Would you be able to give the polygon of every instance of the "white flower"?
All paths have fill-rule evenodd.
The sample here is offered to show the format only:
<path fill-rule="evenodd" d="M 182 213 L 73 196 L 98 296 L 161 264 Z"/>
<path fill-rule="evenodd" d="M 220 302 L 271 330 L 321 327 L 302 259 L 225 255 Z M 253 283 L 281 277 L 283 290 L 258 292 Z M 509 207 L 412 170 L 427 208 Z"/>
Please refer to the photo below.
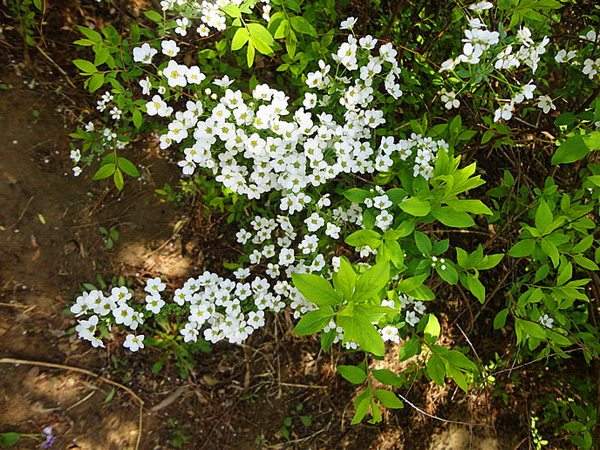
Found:
<path fill-rule="evenodd" d="M 573 50 L 572 50 L 568 52 L 564 49 L 560 49 L 555 56 L 555 61 L 558 63 L 564 63 L 568 62 L 577 56 L 577 52 Z"/>
<path fill-rule="evenodd" d="M 521 91 L 514 96 L 513 101 L 514 103 L 518 104 L 522 103 L 525 99 L 533 99 L 534 92 L 537 86 L 530 81 L 529 83 L 521 87 Z"/>
<path fill-rule="evenodd" d="M 166 285 L 159 277 L 155 277 L 147 280 L 146 283 L 144 290 L 148 293 L 152 295 L 156 295 L 165 290 L 166 286 Z"/>
<path fill-rule="evenodd" d="M 440 97 L 442 102 L 443 102 L 446 109 L 450 110 L 454 108 L 458 108 L 460 106 L 460 102 L 456 97 L 456 93 L 453 91 L 447 92 L 444 88 L 440 93 Z"/>
<path fill-rule="evenodd" d="M 188 83 L 193 84 L 199 84 L 206 79 L 206 77 L 200 70 L 198 66 L 192 66 L 188 68 L 186 72 L 186 76 Z"/>
<path fill-rule="evenodd" d="M 330 237 L 334 239 L 338 239 L 340 238 L 340 234 L 341 228 L 338 226 L 332 223 L 327 223 L 325 234 Z"/>
<path fill-rule="evenodd" d="M 539 323 L 543 326 L 547 328 L 553 328 L 554 321 L 555 320 L 548 315 L 549 314 L 543 314 L 539 319 Z"/>
<path fill-rule="evenodd" d="M 545 114 L 548 114 L 551 110 L 555 110 L 557 108 L 556 107 L 553 103 L 552 99 L 548 96 L 547 95 L 543 95 L 543 96 L 538 97 L 537 107 L 541 109 Z"/>
<path fill-rule="evenodd" d="M 596 42 L 597 38 L 597 34 L 595 30 L 590 30 L 584 35 L 582 35 L 578 36 L 582 39 L 592 42 Z"/>
<path fill-rule="evenodd" d="M 476 3 L 469 5 L 469 9 L 475 12 L 481 12 L 493 8 L 493 4 L 491 2 L 485 1 L 481 1 Z"/>
<path fill-rule="evenodd" d="M 225 74 L 222 78 L 213 80 L 213 84 L 220 87 L 225 88 L 233 84 L 234 80 L 228 79 L 230 78 L 226 75 Z"/>
<path fill-rule="evenodd" d="M 420 319 L 414 311 L 408 311 L 405 317 L 405 321 L 409 326 L 414 327 L 419 323 Z"/>
<path fill-rule="evenodd" d="M 388 325 L 381 329 L 380 332 L 381 336 L 385 343 L 386 342 L 392 342 L 398 344 L 400 341 L 399 333 L 398 332 L 398 328 L 394 327 L 395 326 Z"/>
<path fill-rule="evenodd" d="M 175 29 L 175 33 L 176 33 L 182 36 L 186 36 L 187 32 L 187 29 L 190 23 L 188 19 L 185 17 L 181 17 L 183 18 L 176 19 L 176 23 L 177 27 Z"/>
<path fill-rule="evenodd" d="M 512 118 L 512 114 L 514 110 L 514 104 L 515 103 L 512 102 L 504 104 L 497 109 L 494 114 L 494 122 L 497 122 L 501 120 L 509 120 Z"/>
<path fill-rule="evenodd" d="M 141 47 L 135 47 L 133 50 L 133 57 L 135 62 L 140 62 L 144 64 L 151 64 L 153 56 L 157 54 L 159 51 L 151 47 L 148 43 L 144 43 Z"/>
<path fill-rule="evenodd" d="M 308 230 L 308 231 L 313 232 L 317 231 L 319 229 L 325 224 L 325 220 L 317 213 L 313 213 L 304 221 L 307 226 Z"/>
<path fill-rule="evenodd" d="M 143 349 L 144 347 L 144 335 L 138 335 L 128 334 L 124 342 L 123 346 L 133 352 L 137 352 L 139 349 Z"/>
<path fill-rule="evenodd" d="M 158 295 L 154 294 L 155 295 L 147 295 L 145 301 L 146 299 L 146 304 L 145 309 L 155 314 L 158 314 L 161 310 L 165 303 Z"/>
<path fill-rule="evenodd" d="M 170 87 L 177 87 L 175 86 L 185 87 L 187 84 L 187 79 L 186 77 L 188 70 L 187 66 L 178 64 L 175 60 L 170 60 L 167 66 L 163 71 L 163 75 L 167 78 L 168 83 Z"/>
<path fill-rule="evenodd" d="M 357 19 L 353 17 L 348 17 L 348 18 L 341 22 L 340 27 L 341 30 L 352 30 L 357 21 Z"/>
<path fill-rule="evenodd" d="M 171 40 L 166 40 L 161 42 L 161 45 L 162 53 L 170 57 L 176 57 L 180 50 L 175 41 Z"/>
<path fill-rule="evenodd" d="M 77 177 L 82 173 L 82 171 L 81 167 L 78 166 L 74 166 L 72 169 L 73 174 L 76 178 Z"/>
<path fill-rule="evenodd" d="M 148 77 L 147 77 L 144 79 L 139 81 L 139 84 L 142 89 L 142 94 L 145 95 L 149 95 L 151 91 L 151 83 Z"/>
<path fill-rule="evenodd" d="M 202 24 L 197 27 L 196 32 L 202 37 L 207 37 L 210 33 L 210 29 L 204 24 Z"/>

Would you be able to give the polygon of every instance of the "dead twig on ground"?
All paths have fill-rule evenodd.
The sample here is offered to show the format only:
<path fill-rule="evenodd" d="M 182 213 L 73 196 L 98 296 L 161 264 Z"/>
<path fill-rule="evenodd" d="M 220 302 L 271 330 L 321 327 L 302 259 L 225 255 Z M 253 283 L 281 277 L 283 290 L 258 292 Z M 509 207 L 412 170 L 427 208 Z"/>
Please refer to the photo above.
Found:
<path fill-rule="evenodd" d="M 72 88 L 78 90 L 77 86 L 73 83 L 67 73 L 43 50 L 40 46 L 36 45 L 37 50 L 63 75 L 67 82 Z"/>
<path fill-rule="evenodd" d="M 64 370 L 78 373 L 92 377 L 99 381 L 112 385 L 128 393 L 138 404 L 139 408 L 138 431 L 135 447 L 136 450 L 139 450 L 140 446 L 143 427 L 143 411 L 144 401 L 131 389 L 119 383 L 97 374 L 89 370 L 77 367 L 60 364 L 12 358 L 0 358 L 0 364 L 4 364 L 25 365 L 41 367 Z"/>

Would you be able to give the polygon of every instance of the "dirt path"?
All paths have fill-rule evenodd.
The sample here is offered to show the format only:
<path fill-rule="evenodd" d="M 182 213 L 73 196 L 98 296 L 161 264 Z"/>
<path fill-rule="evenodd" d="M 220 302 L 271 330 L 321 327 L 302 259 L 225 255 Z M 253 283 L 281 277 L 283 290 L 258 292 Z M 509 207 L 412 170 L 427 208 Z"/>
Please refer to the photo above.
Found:
<path fill-rule="evenodd" d="M 41 88 L 31 90 L 15 77 L 0 77 L 12 87 L 0 93 L 0 327 L 0 356 L 59 362 L 70 365 L 103 368 L 107 362 L 100 359 L 104 353 L 91 351 L 68 333 L 74 322 L 65 312 L 78 285 L 95 279 L 96 274 L 105 275 L 122 271 L 164 270 L 164 261 L 173 261 L 174 250 L 168 246 L 148 257 L 151 250 L 169 239 L 172 224 L 176 219 L 174 209 L 158 202 L 152 191 L 152 182 L 139 187 L 132 184 L 121 198 L 99 192 L 88 196 L 89 181 L 71 176 L 68 158 L 68 132 L 63 105 L 66 101 Z M 121 449 L 132 446 L 137 432 L 137 411 L 125 395 L 115 394 L 110 386 L 64 371 L 42 371 L 37 368 L 0 365 L 0 426 L 3 431 L 15 426 L 21 433 L 39 433 L 44 426 L 53 425 L 59 437 L 56 448 Z M 112 253 L 105 250 L 98 227 L 115 225 L 119 227 L 125 247 L 119 246 Z M 178 266 L 171 264 L 170 270 L 181 270 L 189 261 L 177 256 Z M 35 448 L 35 441 L 23 439 L 23 448 Z"/>

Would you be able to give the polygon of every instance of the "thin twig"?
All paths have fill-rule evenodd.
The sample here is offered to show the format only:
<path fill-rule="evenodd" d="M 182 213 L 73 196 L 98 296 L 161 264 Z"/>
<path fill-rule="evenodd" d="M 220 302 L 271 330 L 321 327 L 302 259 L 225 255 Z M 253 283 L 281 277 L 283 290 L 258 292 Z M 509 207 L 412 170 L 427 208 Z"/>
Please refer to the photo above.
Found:
<path fill-rule="evenodd" d="M 144 401 L 134 392 L 129 388 L 119 383 L 104 377 L 86 369 L 65 365 L 40 361 L 36 361 L 10 358 L 0 358 L 0 364 L 7 364 L 26 365 L 51 368 L 70 371 L 86 375 L 94 378 L 102 382 L 112 385 L 121 389 L 128 393 L 131 397 L 137 401 L 139 406 L 139 410 L 138 431 L 135 449 L 139 450 L 143 427 L 143 411 Z"/>
<path fill-rule="evenodd" d="M 35 196 L 31 196 L 20 214 L 16 222 L 13 224 L 7 227 L 7 229 L 11 229 L 17 227 L 23 218 L 31 203 L 34 197 Z"/>
<path fill-rule="evenodd" d="M 471 423 L 467 422 L 450 420 L 439 417 L 428 413 L 414 404 L 401 394 L 400 393 L 396 393 L 402 400 L 418 412 L 430 418 L 440 421 L 444 423 L 451 423 L 463 425 L 471 427 L 475 426 L 486 427 L 491 427 L 490 425 L 477 423 Z"/>
<path fill-rule="evenodd" d="M 458 323 L 456 325 L 459 330 L 463 336 L 466 340 L 476 357 L 481 363 L 481 360 L 475 348 L 467 335 L 463 330 Z"/>
<path fill-rule="evenodd" d="M 520 369 L 527 366 L 538 362 L 543 360 L 547 360 L 554 356 L 556 356 L 563 353 L 567 354 L 572 353 L 579 351 L 583 351 L 583 348 L 579 348 L 569 349 L 571 350 L 566 350 L 560 353 L 553 353 L 547 356 L 541 357 L 523 364 L 509 368 L 500 370 L 493 373 L 493 375 L 496 375 L 511 371 Z"/>
<path fill-rule="evenodd" d="M 53 65 L 57 68 L 57 69 L 65 78 L 67 82 L 73 89 L 77 89 L 77 87 L 71 80 L 66 72 L 39 46 L 36 45 L 36 47 L 41 54 Z"/>

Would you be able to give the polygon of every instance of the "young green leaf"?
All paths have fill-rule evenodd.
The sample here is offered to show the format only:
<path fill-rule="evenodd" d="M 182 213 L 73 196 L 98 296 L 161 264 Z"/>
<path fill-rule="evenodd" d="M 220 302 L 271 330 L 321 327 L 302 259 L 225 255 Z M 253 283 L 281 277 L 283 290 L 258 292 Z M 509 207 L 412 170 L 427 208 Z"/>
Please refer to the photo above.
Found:
<path fill-rule="evenodd" d="M 384 407 L 391 409 L 400 409 L 404 407 L 403 403 L 393 392 L 383 389 L 378 389 L 374 392 L 376 396 Z"/>
<path fill-rule="evenodd" d="M 83 74 L 89 75 L 94 73 L 98 71 L 95 65 L 91 62 L 86 60 L 80 59 L 76 59 L 72 61 L 74 65 L 83 72 Z"/>
<path fill-rule="evenodd" d="M 291 25 L 294 30 L 302 34 L 306 34 L 315 37 L 317 33 L 314 27 L 304 17 L 300 16 L 293 16 L 290 20 Z"/>
<path fill-rule="evenodd" d="M 424 331 L 425 336 L 429 338 L 431 342 L 435 342 L 440 335 L 441 329 L 439 322 L 437 318 L 434 314 L 430 313 L 428 316 Z"/>
<path fill-rule="evenodd" d="M 296 273 L 291 275 L 294 285 L 306 299 L 318 306 L 332 306 L 342 301 L 341 296 L 336 292 L 328 281 L 318 275 L 312 274 L 302 274 Z"/>
<path fill-rule="evenodd" d="M 110 164 L 106 164 L 102 165 L 94 175 L 92 179 L 98 181 L 96 180 L 101 180 L 109 177 L 113 175 L 117 166 L 113 163 L 108 163 Z"/>
<path fill-rule="evenodd" d="M 232 40 L 231 47 L 232 51 L 236 51 L 240 49 L 248 42 L 249 38 L 249 34 L 247 29 L 243 27 L 238 28 Z"/>
<path fill-rule="evenodd" d="M 363 369 L 357 366 L 349 365 L 340 365 L 336 367 L 339 374 L 345 379 L 351 383 L 356 385 L 361 384 L 367 379 L 367 375 Z"/>
<path fill-rule="evenodd" d="M 440 207 L 432 210 L 432 216 L 437 220 L 443 224 L 450 227 L 461 228 L 465 228 L 473 226 L 474 222 L 470 215 L 464 212 L 456 210 L 450 207 Z"/>
<path fill-rule="evenodd" d="M 384 384 L 396 387 L 401 387 L 404 383 L 404 379 L 397 375 L 393 372 L 388 369 L 373 369 L 372 372 L 373 376 L 379 381 Z"/>
<path fill-rule="evenodd" d="M 140 176 L 140 173 L 136 166 L 129 160 L 123 157 L 119 157 L 118 160 L 118 167 L 126 174 L 130 176 L 135 178 Z"/>
<path fill-rule="evenodd" d="M 429 201 L 420 199 L 416 197 L 409 197 L 401 202 L 399 206 L 405 212 L 413 216 L 419 217 L 423 217 L 428 215 L 431 210 L 431 205 Z"/>
<path fill-rule="evenodd" d="M 296 325 L 294 329 L 295 334 L 301 336 L 313 334 L 322 330 L 330 321 L 334 313 L 328 308 L 307 312 Z"/>

